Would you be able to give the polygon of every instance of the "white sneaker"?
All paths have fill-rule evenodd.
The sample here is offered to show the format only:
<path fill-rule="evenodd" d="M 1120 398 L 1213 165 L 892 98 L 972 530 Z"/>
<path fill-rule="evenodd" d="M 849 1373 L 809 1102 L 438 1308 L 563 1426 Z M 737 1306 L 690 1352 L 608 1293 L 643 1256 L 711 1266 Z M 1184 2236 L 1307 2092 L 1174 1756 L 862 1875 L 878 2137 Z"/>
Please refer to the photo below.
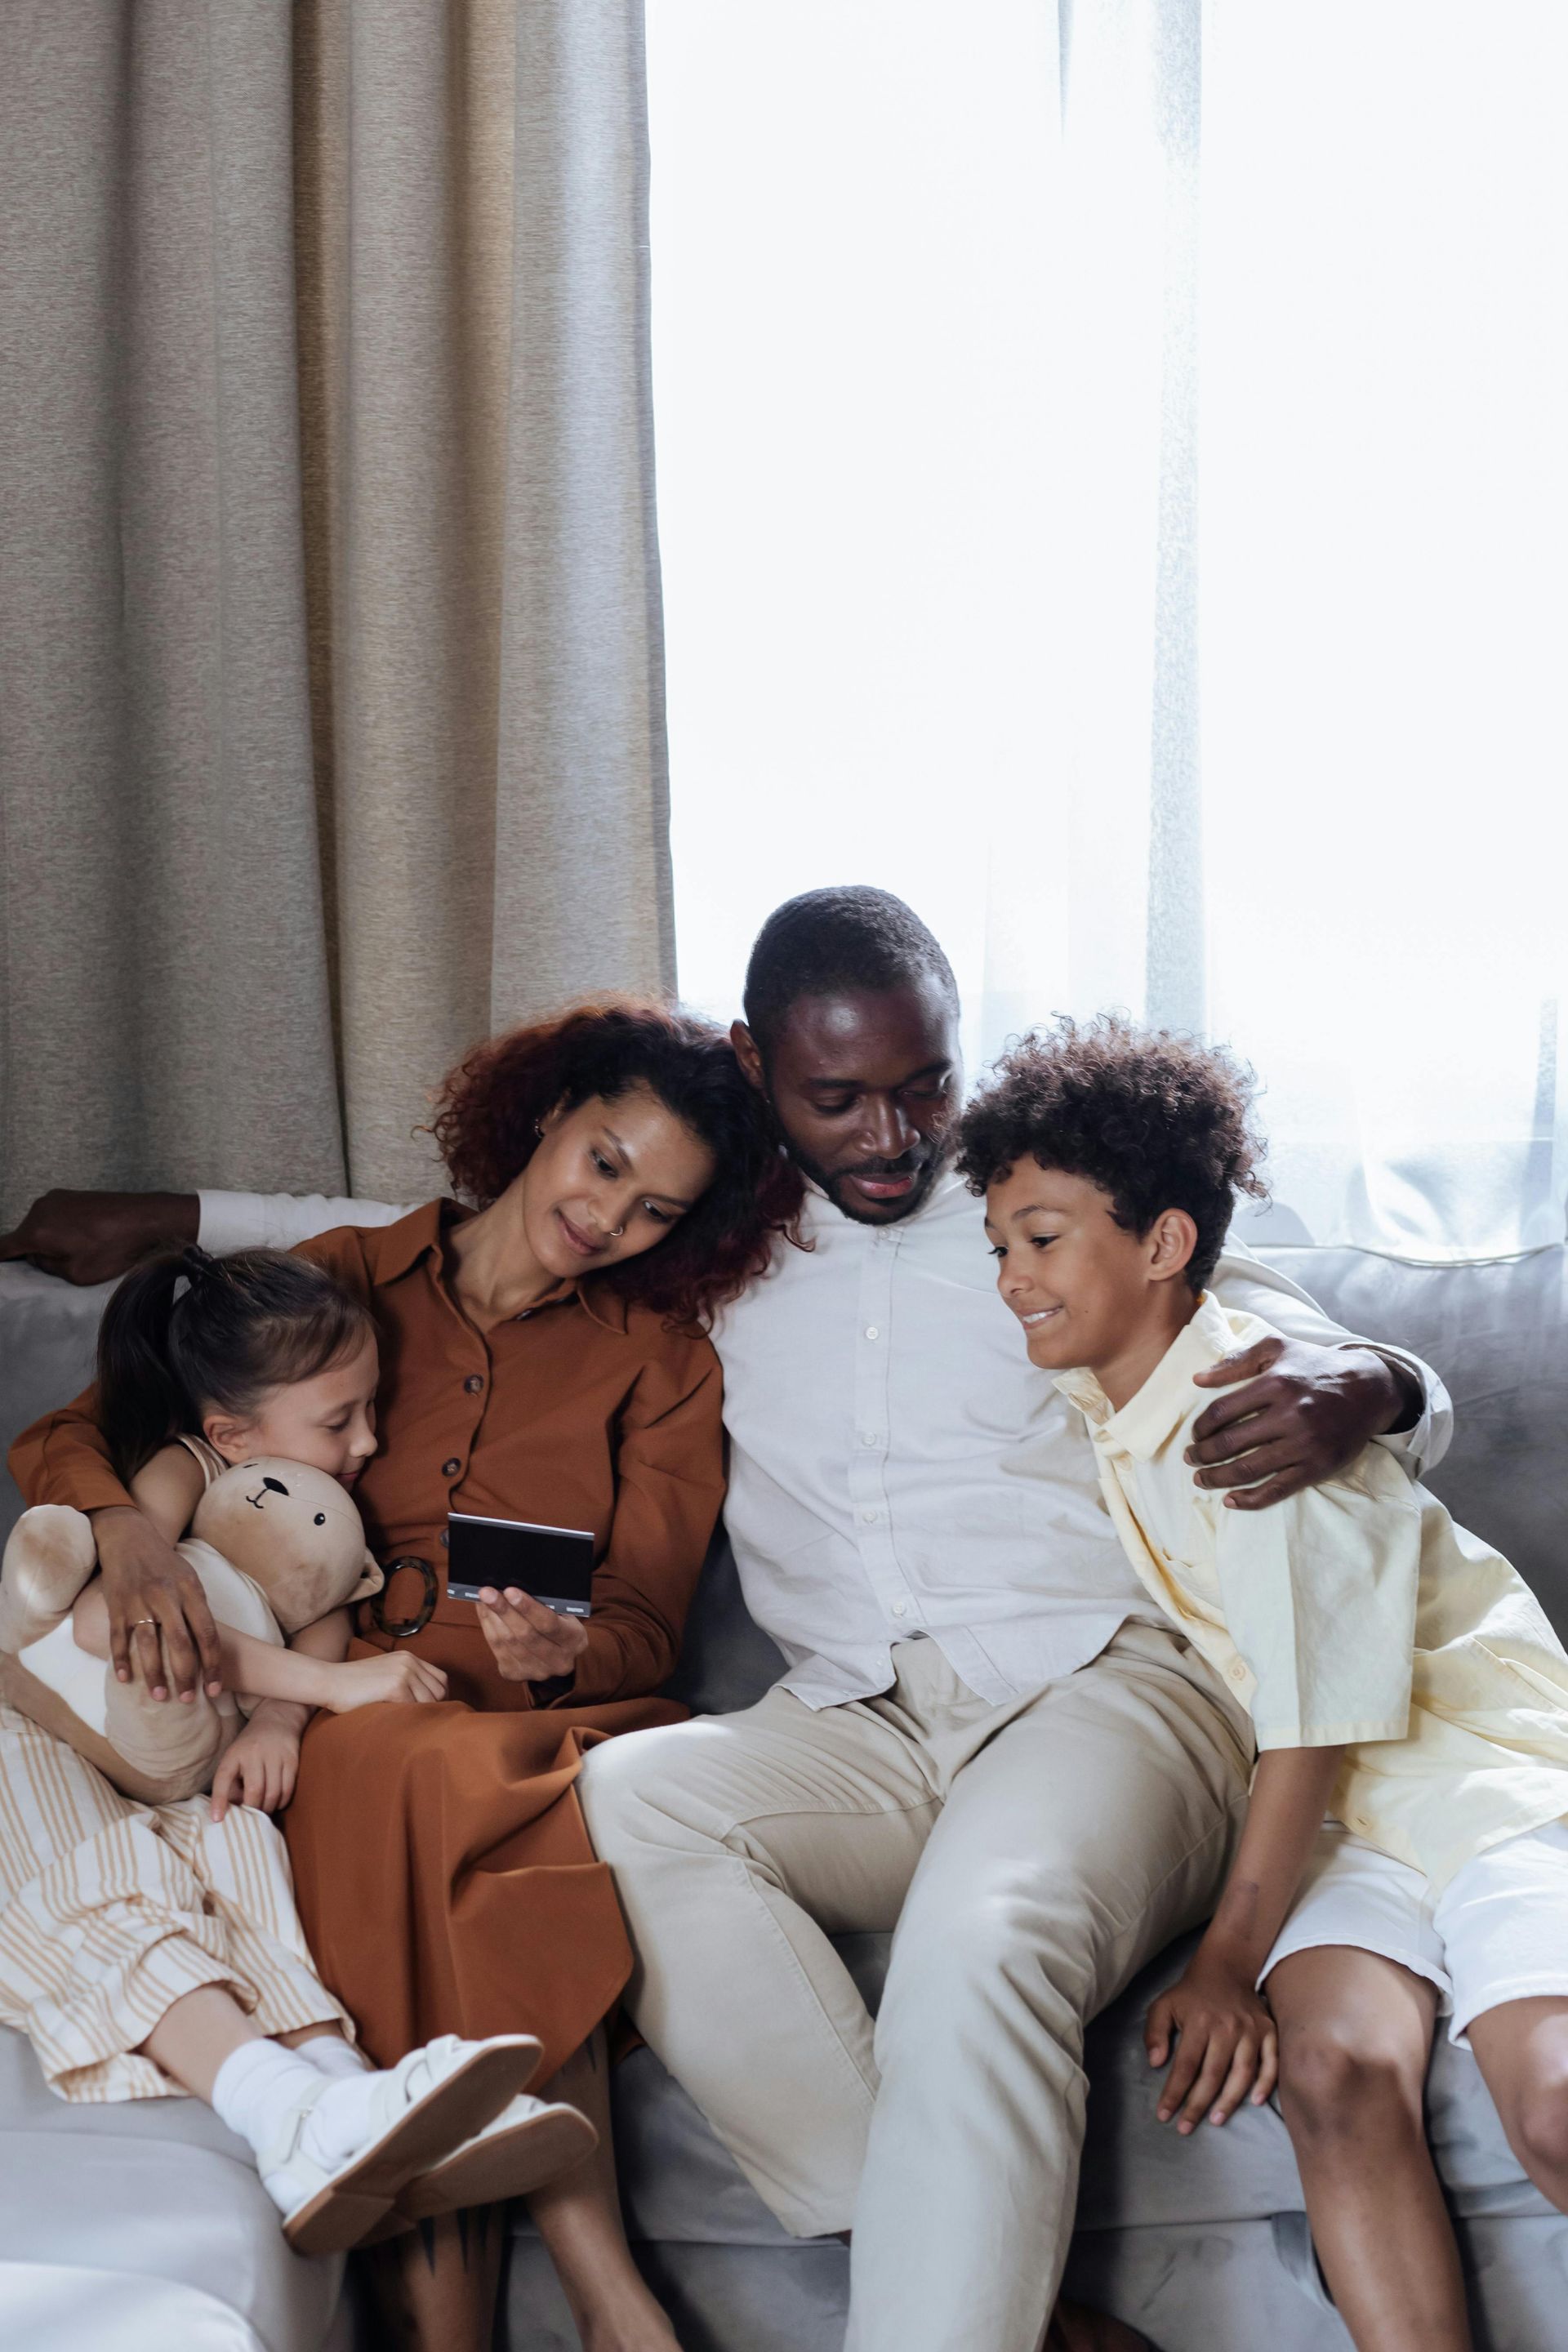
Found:
<path fill-rule="evenodd" d="M 541 2046 L 532 2035 L 507 2035 L 473 2042 L 447 2034 L 416 2051 L 383 2074 L 371 2093 L 369 2126 L 363 2142 L 331 2168 L 311 2156 L 305 2142 L 314 2108 L 333 2085 L 325 2076 L 301 2098 L 279 2142 L 258 2153 L 258 2168 L 269 2192 L 283 2209 L 285 2235 L 295 2251 L 306 2254 L 337 2253 L 359 2243 L 389 2213 L 399 2192 L 407 2183 L 474 2138 L 510 2101 L 537 2068 Z"/>

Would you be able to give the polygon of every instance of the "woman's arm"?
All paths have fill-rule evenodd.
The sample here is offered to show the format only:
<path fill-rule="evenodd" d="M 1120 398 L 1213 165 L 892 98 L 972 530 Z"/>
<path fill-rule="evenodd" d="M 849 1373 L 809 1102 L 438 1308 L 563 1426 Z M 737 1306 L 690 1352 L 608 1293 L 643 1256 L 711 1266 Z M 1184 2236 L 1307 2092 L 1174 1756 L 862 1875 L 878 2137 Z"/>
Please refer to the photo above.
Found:
<path fill-rule="evenodd" d="M 570 1706 L 650 1694 L 668 1679 L 678 1657 L 686 1618 L 723 1496 L 721 1376 L 717 1358 L 706 1339 L 673 1340 L 646 1366 L 623 1412 L 616 1462 L 616 1500 L 606 1550 L 593 1575 L 593 1615 L 585 1622 L 553 1616 L 524 1595 L 498 1597 L 498 1605 L 479 1608 L 479 1622 L 505 1679 L 531 1682 L 535 1706 Z"/>
<path fill-rule="evenodd" d="M 1152 2005 L 1144 2034 L 1151 2064 L 1165 2065 L 1176 2035 L 1177 2050 L 1157 2111 L 1162 2123 L 1179 2115 L 1178 2130 L 1186 2137 L 1205 2117 L 1221 2125 L 1249 2093 L 1258 2105 L 1270 2095 L 1279 2068 L 1274 2022 L 1257 1989 L 1258 1977 L 1295 1900 L 1341 1764 L 1342 1746 L 1268 1749 L 1259 1759 L 1241 1842 L 1216 1912 L 1184 1976 Z"/>
<path fill-rule="evenodd" d="M 131 1480 L 130 1494 L 136 1507 L 171 1545 L 177 1543 L 188 1528 L 205 1486 L 201 1467 L 184 1445 L 173 1444 L 161 1449 Z"/>
<path fill-rule="evenodd" d="M 69 1405 L 38 1420 L 16 1441 L 9 1456 L 10 1471 L 28 1507 L 56 1503 L 86 1512 L 92 1522 L 109 1616 L 110 1653 L 118 1679 L 129 1681 L 137 1670 L 153 1699 L 192 1696 L 199 1685 L 214 1696 L 223 1688 L 216 1631 L 199 1578 L 155 1525 L 143 1516 L 113 1466 L 106 1442 L 97 1424 L 95 1391 L 90 1388 Z"/>

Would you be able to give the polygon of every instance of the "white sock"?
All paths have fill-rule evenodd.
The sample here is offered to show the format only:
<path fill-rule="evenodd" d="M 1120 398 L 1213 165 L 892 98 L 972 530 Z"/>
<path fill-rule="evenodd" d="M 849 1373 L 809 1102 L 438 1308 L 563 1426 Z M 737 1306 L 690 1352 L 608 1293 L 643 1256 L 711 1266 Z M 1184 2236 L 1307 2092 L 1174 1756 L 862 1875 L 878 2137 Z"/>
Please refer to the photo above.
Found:
<path fill-rule="evenodd" d="M 297 2046 L 297 2053 L 322 2074 L 333 2078 L 344 2079 L 357 2077 L 372 2070 L 370 2063 L 356 2047 L 336 2032 L 313 2036 Z"/>
<path fill-rule="evenodd" d="M 269 2040 L 261 2039 L 242 2044 L 223 2062 L 215 2079 L 211 2104 L 222 2121 L 247 2142 L 258 2155 L 281 2135 L 304 2095 L 317 2089 L 321 2076 L 302 2056 Z"/>

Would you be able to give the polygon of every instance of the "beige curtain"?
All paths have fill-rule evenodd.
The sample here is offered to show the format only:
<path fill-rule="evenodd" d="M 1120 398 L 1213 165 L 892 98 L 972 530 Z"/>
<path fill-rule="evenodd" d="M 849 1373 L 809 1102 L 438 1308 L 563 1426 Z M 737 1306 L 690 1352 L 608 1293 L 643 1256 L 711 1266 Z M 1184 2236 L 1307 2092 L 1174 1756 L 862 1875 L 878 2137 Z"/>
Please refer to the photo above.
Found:
<path fill-rule="evenodd" d="M 440 1071 L 487 1030 L 589 988 L 673 986 L 659 623 L 647 378 L 646 126 L 637 0 L 13 0 L 0 15 L 0 1216 L 49 1182 L 337 1186 L 409 1198 L 430 1178 L 428 1146 L 414 1133 Z"/>

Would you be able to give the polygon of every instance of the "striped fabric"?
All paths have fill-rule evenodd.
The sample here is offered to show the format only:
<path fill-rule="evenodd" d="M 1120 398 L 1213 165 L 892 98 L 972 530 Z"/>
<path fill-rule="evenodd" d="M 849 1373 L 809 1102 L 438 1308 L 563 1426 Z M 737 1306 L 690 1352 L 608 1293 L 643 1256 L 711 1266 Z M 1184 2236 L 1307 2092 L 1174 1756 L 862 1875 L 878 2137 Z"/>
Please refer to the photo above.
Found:
<path fill-rule="evenodd" d="M 7 1706 L 0 1706 L 0 2021 L 27 2033 L 53 2090 L 67 2100 L 93 2104 L 177 2094 L 177 2087 L 150 2059 L 133 2054 L 175 1999 L 205 1984 L 223 1985 L 269 2036 L 328 2021 L 354 2029 L 313 1970 L 298 1916 L 284 1839 L 265 1815 L 239 1806 L 213 1825 L 205 1796 L 150 1809 L 123 1797 L 70 1748 Z"/>

